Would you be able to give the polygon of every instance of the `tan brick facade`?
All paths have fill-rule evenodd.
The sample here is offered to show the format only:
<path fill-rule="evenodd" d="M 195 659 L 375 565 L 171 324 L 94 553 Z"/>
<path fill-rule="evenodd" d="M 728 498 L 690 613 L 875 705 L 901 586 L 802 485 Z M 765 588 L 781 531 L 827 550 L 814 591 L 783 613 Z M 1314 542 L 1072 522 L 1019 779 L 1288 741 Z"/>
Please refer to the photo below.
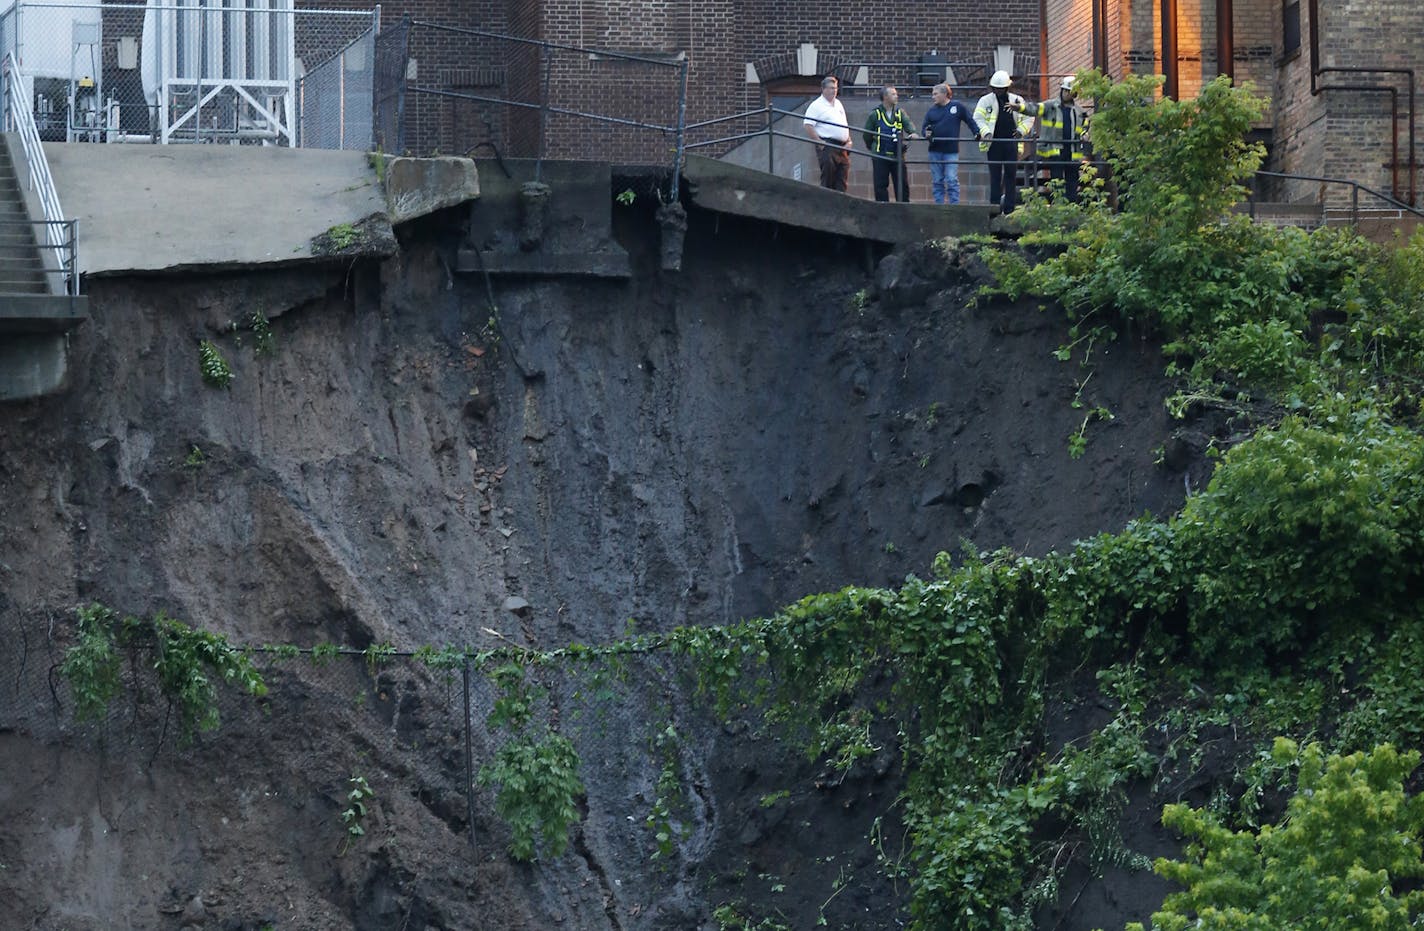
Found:
<path fill-rule="evenodd" d="M 1318 68 L 1424 68 L 1424 7 L 1419 0 L 1319 0 L 1319 62 L 1311 60 L 1311 0 L 1233 0 L 1233 71 L 1238 83 L 1249 82 L 1273 101 L 1264 127 L 1270 138 L 1268 169 L 1285 173 L 1349 179 L 1387 193 L 1396 189 L 1402 200 L 1418 194 L 1418 169 L 1412 183 L 1409 171 L 1409 78 L 1401 74 L 1320 72 L 1314 81 L 1318 89 L 1346 84 L 1396 88 L 1398 95 L 1398 165 L 1394 164 L 1389 93 L 1336 90 L 1312 94 L 1312 65 Z M 1107 0 L 1108 72 L 1116 76 L 1133 72 L 1162 73 L 1162 0 Z M 1178 95 L 1190 97 L 1218 74 L 1216 0 L 1178 0 L 1176 22 Z M 1089 0 L 1046 0 L 1047 43 L 1044 52 L 1048 71 L 1071 71 L 1093 64 L 1093 3 Z M 1287 201 L 1318 201 L 1324 194 L 1333 206 L 1349 202 L 1349 188 L 1300 180 L 1272 184 L 1265 194 Z M 1285 47 L 1285 9 L 1298 6 L 1300 47 L 1289 53 Z M 1416 136 L 1424 142 L 1424 122 L 1416 112 Z M 1424 113 L 1424 89 L 1416 88 L 1419 109 Z"/>

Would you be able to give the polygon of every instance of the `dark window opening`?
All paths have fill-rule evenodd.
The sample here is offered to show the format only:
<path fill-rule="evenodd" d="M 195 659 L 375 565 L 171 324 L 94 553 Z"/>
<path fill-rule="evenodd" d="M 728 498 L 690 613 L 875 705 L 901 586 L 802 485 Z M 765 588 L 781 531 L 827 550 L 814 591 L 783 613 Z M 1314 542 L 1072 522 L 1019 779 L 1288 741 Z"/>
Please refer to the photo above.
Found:
<path fill-rule="evenodd" d="M 1301 43 L 1300 5 L 1299 0 L 1286 0 L 1283 9 L 1283 55 L 1288 56 L 1299 51 Z"/>

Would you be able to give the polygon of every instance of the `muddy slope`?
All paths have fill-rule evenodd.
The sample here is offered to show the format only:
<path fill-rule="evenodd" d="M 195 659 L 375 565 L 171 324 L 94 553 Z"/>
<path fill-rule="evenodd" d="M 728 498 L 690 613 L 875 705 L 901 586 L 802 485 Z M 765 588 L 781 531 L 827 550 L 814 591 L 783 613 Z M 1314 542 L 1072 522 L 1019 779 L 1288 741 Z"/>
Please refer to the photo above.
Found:
<path fill-rule="evenodd" d="M 47 682 L 75 604 L 95 600 L 138 614 L 163 610 L 246 643 L 477 644 L 507 640 L 544 646 L 617 637 L 633 618 L 641 629 L 732 621 L 843 584 L 891 584 L 962 544 L 1041 553 L 1144 513 L 1173 511 L 1193 477 L 1153 463 L 1170 430 L 1155 349 L 1121 342 L 1105 350 L 1087 391 L 1115 417 L 1092 428 L 1085 457 L 1069 459 L 1066 441 L 1083 417 L 1069 404 L 1086 372 L 1052 359 L 1065 326 L 1032 304 L 967 307 L 983 273 L 971 256 L 912 248 L 869 269 L 860 245 L 694 213 L 681 275 L 658 273 L 650 216 L 621 219 L 637 272 L 633 282 L 495 280 L 499 338 L 490 337 L 487 283 L 450 275 L 448 235 L 417 231 L 386 264 L 215 278 L 103 280 L 92 285 L 93 320 L 76 334 L 69 391 L 41 402 L 0 407 L 0 625 L 9 644 L 0 712 L 0 926 L 19 928 L 683 928 L 704 926 L 716 904 L 743 900 L 778 907 L 793 927 L 812 926 L 844 862 L 868 878 L 865 831 L 895 793 L 893 756 L 849 784 L 828 788 L 773 739 L 707 720 L 678 697 L 678 680 L 651 663 L 614 697 L 592 702 L 575 682 L 548 681 L 554 706 L 584 754 L 588 810 L 566 855 L 521 867 L 502 855 L 508 836 L 479 792 L 473 825 L 466 820 L 460 704 L 447 685 L 416 665 L 275 668 L 269 702 L 224 704 L 227 726 L 187 748 L 138 706 L 97 728 L 74 728 Z M 672 863 L 653 865 L 645 818 L 659 765 L 650 734 L 670 720 L 682 730 L 683 835 Z M 894 888 L 871 883 L 826 908 L 833 927 L 896 927 Z M 347 851 L 339 816 L 350 774 L 362 773 L 377 791 L 370 833 Z M 229 391 L 204 386 L 197 367 L 197 339 L 216 338 L 237 374 Z M 275 349 L 260 354 L 222 329 L 256 310 L 271 318 Z M 496 742 L 477 728 L 472 751 L 477 767 Z"/>

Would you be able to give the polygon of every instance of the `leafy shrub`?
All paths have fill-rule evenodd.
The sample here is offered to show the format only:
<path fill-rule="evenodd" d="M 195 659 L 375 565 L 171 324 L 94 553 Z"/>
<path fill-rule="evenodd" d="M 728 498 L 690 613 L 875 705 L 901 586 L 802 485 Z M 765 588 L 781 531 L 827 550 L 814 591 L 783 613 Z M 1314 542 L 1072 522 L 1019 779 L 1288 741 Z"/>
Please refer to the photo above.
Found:
<path fill-rule="evenodd" d="M 1415 882 L 1424 875 L 1419 832 L 1424 829 L 1424 796 L 1406 797 L 1402 783 L 1419 763 L 1419 752 L 1400 753 L 1388 745 L 1346 756 L 1326 756 L 1317 744 L 1299 750 L 1291 740 L 1278 740 L 1273 754 L 1281 764 L 1298 757 L 1298 787 L 1280 824 L 1233 832 L 1212 812 L 1183 805 L 1168 805 L 1162 822 L 1190 838 L 1186 861 L 1158 860 L 1153 867 L 1159 874 L 1187 888 L 1169 895 L 1150 923 L 1154 931 L 1257 929 L 1264 931 L 1336 931 L 1348 928 L 1411 929 L 1424 912 L 1424 895 Z M 1142 931 L 1142 924 L 1129 924 L 1128 931 Z"/>
<path fill-rule="evenodd" d="M 578 755 L 571 742 L 562 735 L 549 732 L 535 739 L 509 741 L 500 748 L 493 761 L 481 769 L 477 780 L 483 786 L 497 786 L 496 809 L 512 829 L 511 854 L 516 860 L 529 861 L 534 860 L 541 842 L 549 856 L 559 857 L 567 847 L 569 827 L 579 819 L 578 801 L 585 791 L 578 773 Z"/>

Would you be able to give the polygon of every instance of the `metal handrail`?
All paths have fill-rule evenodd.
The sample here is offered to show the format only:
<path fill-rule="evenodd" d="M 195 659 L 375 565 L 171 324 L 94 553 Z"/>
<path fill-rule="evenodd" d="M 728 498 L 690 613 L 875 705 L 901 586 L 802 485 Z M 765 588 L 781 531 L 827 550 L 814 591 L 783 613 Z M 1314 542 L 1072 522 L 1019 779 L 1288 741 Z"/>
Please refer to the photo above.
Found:
<path fill-rule="evenodd" d="M 29 103 L 16 90 L 17 81 L 23 89 L 24 82 L 11 54 L 7 52 L 0 61 L 0 77 L 3 81 L 5 123 L 7 130 L 19 133 L 27 162 L 29 186 L 38 195 L 45 219 L 37 222 L 45 224 L 48 247 L 55 250 L 67 293 L 75 295 L 81 292 L 77 270 L 77 221 L 65 218 Z"/>
<path fill-rule="evenodd" d="M 1393 209 L 1424 218 L 1424 209 L 1414 207 L 1362 183 L 1349 179 L 1293 174 L 1261 170 L 1256 172 L 1248 189 L 1247 202 L 1251 218 L 1256 219 L 1255 177 L 1268 177 L 1333 184 L 1348 185 L 1352 190 L 1351 225 L 1358 225 L 1360 212 L 1359 197 L 1361 192 L 1376 198 Z M 766 137 L 770 140 L 780 138 L 803 144 L 814 145 L 813 141 L 803 134 L 776 129 L 771 126 L 773 116 L 802 116 L 802 114 L 773 107 L 759 109 L 690 125 L 689 129 L 710 126 L 729 121 L 763 115 L 767 117 L 767 125 L 748 132 L 686 143 L 686 149 L 691 150 Z M 1036 176 L 1051 162 L 1035 153 L 1029 157 L 1013 162 L 1029 168 L 1031 176 Z M 875 158 L 875 154 L 852 147 L 849 153 L 854 157 Z M 905 165 L 929 164 L 927 159 L 914 159 L 901 156 Z M 1092 158 L 1084 163 L 1103 167 L 1104 161 Z M 959 141 L 964 145 L 975 145 L 979 140 L 964 138 Z M 855 127 L 850 128 L 852 134 L 865 131 Z M 985 159 L 983 164 L 994 164 L 992 160 Z M 1322 202 L 1321 210 L 1329 210 Z"/>
<path fill-rule="evenodd" d="M 58 269 L 44 269 L 40 272 L 44 277 L 63 276 L 59 288 L 51 289 L 58 293 L 63 293 L 73 298 L 77 292 L 68 289 L 67 284 L 69 277 L 65 269 L 74 267 L 77 250 L 76 219 L 64 220 L 0 220 L 0 233 L 15 227 L 30 229 L 45 226 L 47 233 L 44 237 L 46 242 L 41 243 L 38 236 L 34 240 L 36 250 L 55 251 Z"/>
<path fill-rule="evenodd" d="M 1394 209 L 1407 212 L 1424 218 L 1424 210 L 1409 205 L 1381 192 L 1353 180 L 1336 178 L 1281 173 L 1261 170 L 1255 173 L 1256 178 L 1261 176 L 1333 184 L 1343 184 L 1351 186 L 1351 225 L 1357 225 L 1359 216 L 1359 195 L 1362 191 L 1381 200 Z M 1248 190 L 1248 200 L 1250 216 L 1255 219 L 1255 182 L 1254 178 Z M 1322 210 L 1328 209 L 1322 201 Z"/>

